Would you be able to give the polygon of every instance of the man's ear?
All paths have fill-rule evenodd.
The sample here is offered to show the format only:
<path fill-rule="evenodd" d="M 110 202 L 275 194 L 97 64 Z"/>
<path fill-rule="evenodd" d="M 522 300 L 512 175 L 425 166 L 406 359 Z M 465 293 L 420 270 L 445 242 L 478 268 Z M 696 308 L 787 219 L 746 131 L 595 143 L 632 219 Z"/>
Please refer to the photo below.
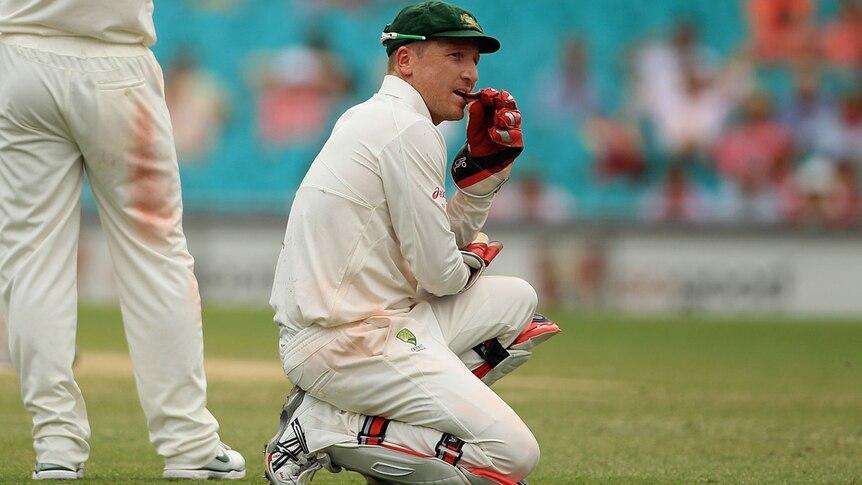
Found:
<path fill-rule="evenodd" d="M 415 54 L 412 49 L 405 45 L 398 48 L 395 53 L 395 66 L 402 78 L 411 76 L 414 66 Z"/>

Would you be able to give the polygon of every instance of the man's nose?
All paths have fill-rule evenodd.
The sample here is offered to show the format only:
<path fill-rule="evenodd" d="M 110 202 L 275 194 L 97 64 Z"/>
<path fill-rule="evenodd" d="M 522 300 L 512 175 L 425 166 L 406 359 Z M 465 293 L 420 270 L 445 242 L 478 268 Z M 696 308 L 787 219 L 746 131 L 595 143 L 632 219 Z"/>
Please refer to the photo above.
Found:
<path fill-rule="evenodd" d="M 478 80 L 478 69 L 475 65 L 469 68 L 468 68 L 463 72 L 462 76 L 466 79 L 470 81 L 472 87 Z"/>

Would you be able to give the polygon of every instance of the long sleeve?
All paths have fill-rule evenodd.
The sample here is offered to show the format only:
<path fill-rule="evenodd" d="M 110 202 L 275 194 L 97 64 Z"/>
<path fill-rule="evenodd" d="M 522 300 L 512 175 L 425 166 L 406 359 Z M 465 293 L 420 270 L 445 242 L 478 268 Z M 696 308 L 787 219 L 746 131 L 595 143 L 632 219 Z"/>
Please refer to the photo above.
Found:
<path fill-rule="evenodd" d="M 455 234 L 450 230 L 451 223 L 446 211 L 445 182 L 445 145 L 439 133 L 429 122 L 416 122 L 404 130 L 401 135 L 386 147 L 380 157 L 380 169 L 393 227 L 403 255 L 421 287 L 436 295 L 445 295 L 457 293 L 465 286 L 469 274 L 458 251 Z"/>
<path fill-rule="evenodd" d="M 488 197 L 478 198 L 468 196 L 457 190 L 446 206 L 450 222 L 451 231 L 455 234 L 457 246 L 461 248 L 475 240 L 478 233 L 482 228 L 487 220 L 488 214 L 494 198 L 494 194 Z"/>

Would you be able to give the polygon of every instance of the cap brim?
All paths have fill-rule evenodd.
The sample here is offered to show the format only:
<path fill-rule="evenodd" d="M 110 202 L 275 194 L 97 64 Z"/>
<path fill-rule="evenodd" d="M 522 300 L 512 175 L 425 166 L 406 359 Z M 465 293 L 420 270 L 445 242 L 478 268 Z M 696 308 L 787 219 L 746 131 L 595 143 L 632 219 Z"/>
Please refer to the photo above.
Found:
<path fill-rule="evenodd" d="M 479 52 L 483 54 L 492 53 L 498 51 L 501 45 L 499 41 L 496 39 L 474 30 L 464 29 L 466 30 L 451 31 L 434 33 L 426 36 L 430 39 L 435 38 L 469 38 L 477 41 L 479 48 Z"/>

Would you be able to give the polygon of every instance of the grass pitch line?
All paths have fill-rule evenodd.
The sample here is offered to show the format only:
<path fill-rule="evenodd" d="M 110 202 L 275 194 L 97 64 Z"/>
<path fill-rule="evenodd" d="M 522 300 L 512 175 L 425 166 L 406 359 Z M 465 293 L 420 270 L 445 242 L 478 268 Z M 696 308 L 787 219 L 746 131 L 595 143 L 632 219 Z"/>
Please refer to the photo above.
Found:
<path fill-rule="evenodd" d="M 208 381 L 249 382 L 247 381 L 268 382 L 287 381 L 279 361 L 272 360 L 205 357 L 205 368 Z M 128 354 L 116 352 L 85 351 L 79 356 L 74 368 L 75 375 L 79 377 L 133 377 L 131 361 Z"/>
<path fill-rule="evenodd" d="M 622 391 L 631 388 L 631 383 L 621 381 L 590 379 L 543 375 L 534 375 L 530 376 L 514 374 L 494 385 L 494 389 L 502 393 L 506 393 L 508 398 L 517 401 L 521 393 L 526 390 L 541 392 L 551 390 L 562 392 L 576 391 L 588 395 L 598 392 Z M 283 382 L 290 386 L 278 360 L 249 359 L 205 357 L 205 368 L 208 381 L 240 382 Z M 76 377 L 133 378 L 133 372 L 129 355 L 121 352 L 85 351 L 79 355 L 74 367 Z M 14 375 L 15 371 L 11 366 L 0 366 L 0 375 Z M 515 391 L 521 391 L 509 396 L 508 394 Z"/>

